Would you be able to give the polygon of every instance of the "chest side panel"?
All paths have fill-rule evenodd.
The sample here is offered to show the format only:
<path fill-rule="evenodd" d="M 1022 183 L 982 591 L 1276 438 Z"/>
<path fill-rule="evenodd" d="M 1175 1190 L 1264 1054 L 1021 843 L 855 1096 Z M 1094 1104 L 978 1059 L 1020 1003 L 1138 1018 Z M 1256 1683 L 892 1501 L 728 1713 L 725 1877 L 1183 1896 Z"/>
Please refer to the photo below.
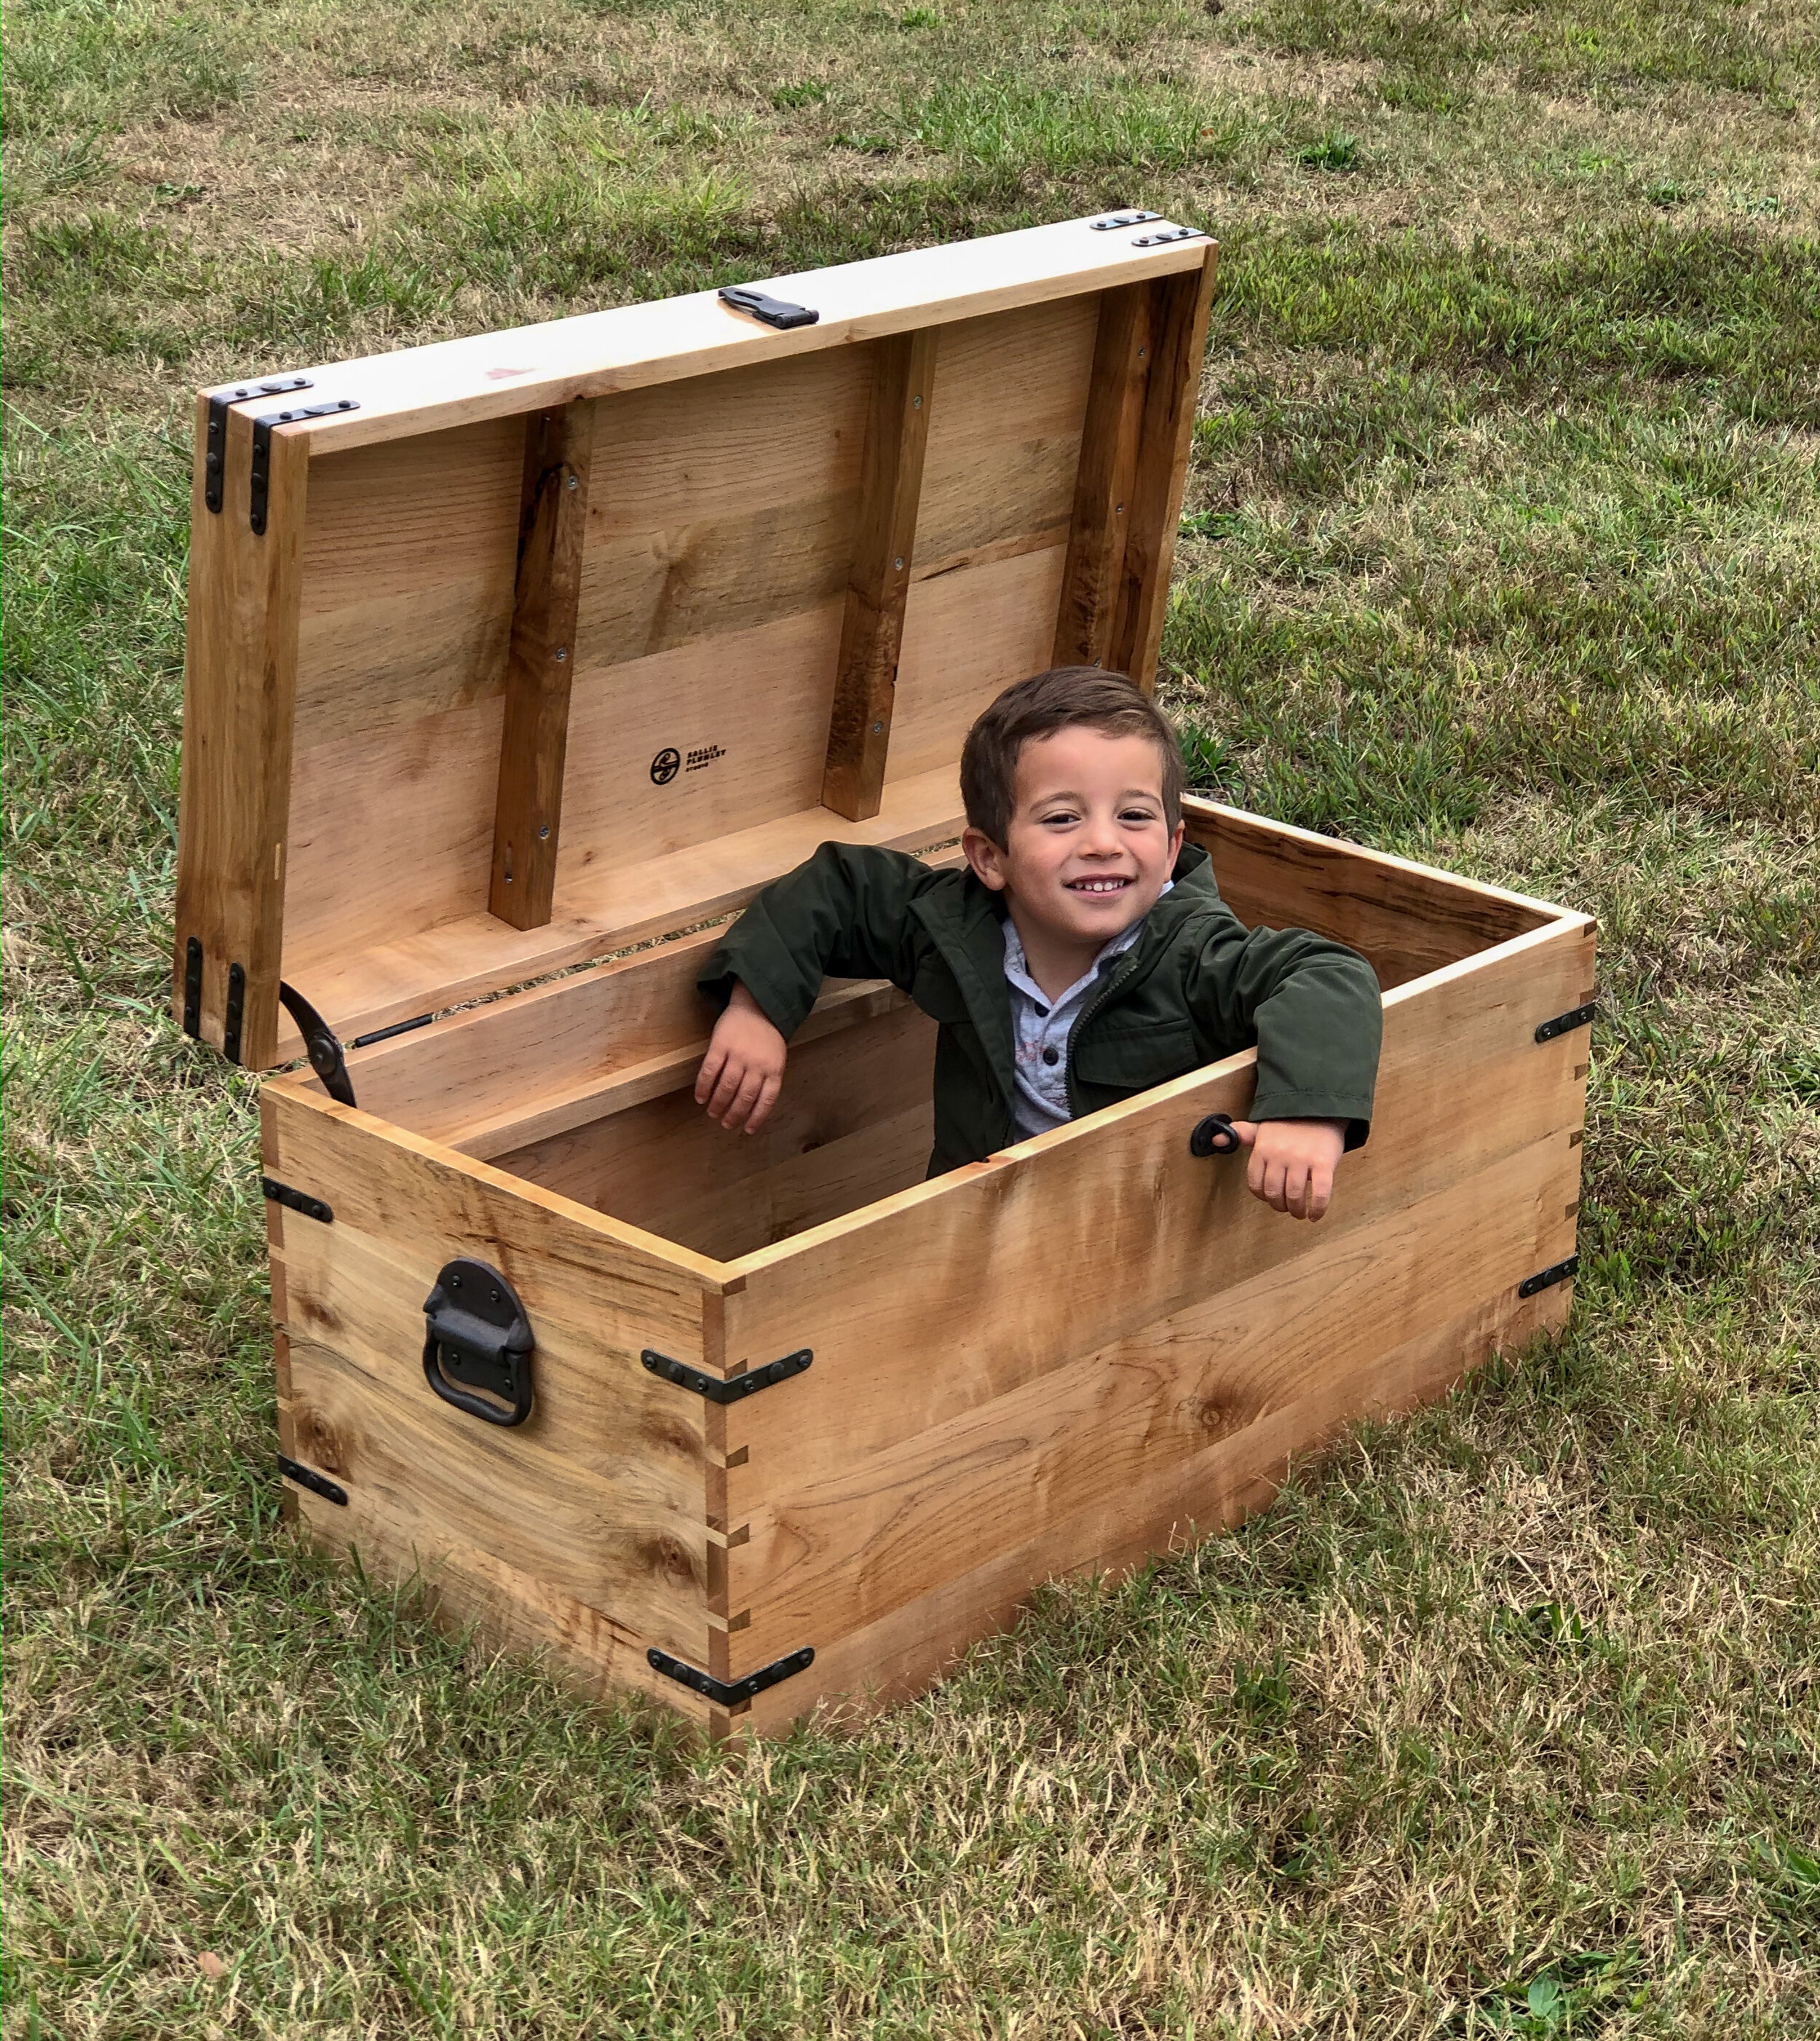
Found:
<path fill-rule="evenodd" d="M 308 1500 L 313 1524 L 347 1543 L 370 1533 L 384 1551 L 413 1553 L 427 1570 L 452 1554 L 459 1579 L 523 1575 L 572 1618 L 638 1655 L 651 1642 L 702 1663 L 709 1628 L 705 1420 L 702 1406 L 655 1380 L 639 1363 L 647 1345 L 701 1364 L 707 1291 L 696 1276 L 477 1165 L 466 1169 L 367 1120 L 272 1089 L 265 1099 L 267 1172 L 329 1206 L 330 1223 L 283 1211 L 273 1248 L 275 1306 L 288 1348 L 287 1433 L 292 1456 L 341 1482 L 351 1500 L 345 1511 Z M 503 1272 L 523 1303 L 535 1341 L 531 1364 L 536 1398 L 528 1421 L 509 1429 L 486 1423 L 440 1400 L 425 1379 L 425 1301 L 444 1264 L 465 1254 Z"/>
<path fill-rule="evenodd" d="M 1294 1405 L 1327 1423 L 1373 1405 L 1379 1359 L 1441 1328 L 1513 1312 L 1520 1282 L 1571 1251 L 1586 1076 L 1585 1035 L 1536 1043 L 1535 1027 L 1581 999 L 1591 979 L 1590 929 L 1567 921 L 1387 1001 L 1384 1055 L 1371 1143 L 1343 1164 L 1334 1210 L 1317 1229 L 1281 1219 L 1247 1196 L 1242 1164 L 1191 1158 L 1186 1135 L 1206 1110 L 1243 1111 L 1251 1062 L 1175 1085 L 904 1200 L 897 1209 L 750 1270 L 744 1292 L 728 1300 L 729 1359 L 814 1346 L 817 1368 L 731 1413 L 728 1439 L 747 1456 L 728 1476 L 729 1523 L 748 1532 L 730 1556 L 729 1609 L 750 1609 L 741 1650 L 780 1649 L 866 1627 L 992 1557 L 1027 1525 L 1034 1581 L 1116 1543 L 1120 1509 L 1162 1509 L 1159 1468 L 1178 1467 Z"/>

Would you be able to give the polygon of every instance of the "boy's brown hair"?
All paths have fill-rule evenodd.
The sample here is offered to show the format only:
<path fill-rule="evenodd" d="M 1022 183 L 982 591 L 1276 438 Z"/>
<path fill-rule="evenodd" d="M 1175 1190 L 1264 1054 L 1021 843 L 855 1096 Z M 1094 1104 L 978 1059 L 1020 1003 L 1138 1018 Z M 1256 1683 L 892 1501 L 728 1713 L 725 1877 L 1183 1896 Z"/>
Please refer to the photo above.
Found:
<path fill-rule="evenodd" d="M 1128 677 L 1091 666 L 1053 667 L 1005 689 L 975 722 L 963 746 L 959 773 L 967 822 L 1003 849 L 1015 803 L 1016 767 L 1023 745 L 1066 727 L 1087 727 L 1113 736 L 1137 735 L 1150 738 L 1160 753 L 1162 800 L 1167 826 L 1172 831 L 1180 820 L 1184 775 L 1178 742 L 1171 725 Z"/>

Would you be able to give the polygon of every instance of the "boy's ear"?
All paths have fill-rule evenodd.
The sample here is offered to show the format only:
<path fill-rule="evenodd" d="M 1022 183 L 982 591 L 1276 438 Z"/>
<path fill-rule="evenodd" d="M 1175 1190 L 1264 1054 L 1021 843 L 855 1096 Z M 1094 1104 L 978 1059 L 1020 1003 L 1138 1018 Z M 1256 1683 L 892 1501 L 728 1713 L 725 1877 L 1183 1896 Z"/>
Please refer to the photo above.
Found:
<path fill-rule="evenodd" d="M 1180 854 L 1185 837 L 1185 822 L 1178 821 L 1171 837 L 1168 856 L 1170 870 L 1172 874 L 1175 864 Z"/>
<path fill-rule="evenodd" d="M 969 826 L 963 832 L 961 841 L 962 850 L 972 870 L 984 885 L 994 891 L 1004 891 L 1007 882 L 1003 864 L 1005 853 L 984 832 Z"/>

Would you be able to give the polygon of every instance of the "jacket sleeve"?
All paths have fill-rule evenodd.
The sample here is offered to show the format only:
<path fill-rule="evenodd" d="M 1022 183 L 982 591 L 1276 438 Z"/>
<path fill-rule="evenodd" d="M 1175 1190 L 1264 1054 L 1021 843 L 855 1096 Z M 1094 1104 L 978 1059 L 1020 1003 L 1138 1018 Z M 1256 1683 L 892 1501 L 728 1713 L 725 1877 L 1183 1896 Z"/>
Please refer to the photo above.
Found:
<path fill-rule="evenodd" d="M 1362 1146 L 1369 1134 L 1382 1036 L 1382 994 L 1374 970 L 1357 952 L 1304 930 L 1251 930 L 1227 912 L 1187 962 L 1190 1009 L 1227 1053 L 1256 1040 L 1258 1081 L 1250 1116 L 1255 1120 L 1309 1118 L 1347 1120 L 1346 1149 Z"/>
<path fill-rule="evenodd" d="M 915 971 L 917 945 L 910 905 L 922 891 L 954 878 L 904 853 L 881 848 L 828 842 L 803 864 L 763 889 L 726 933 L 697 981 L 702 994 L 724 1009 L 736 981 L 744 984 L 767 1016 L 786 1038 L 794 1034 L 813 1005 L 824 978 L 883 978 L 908 990 Z"/>

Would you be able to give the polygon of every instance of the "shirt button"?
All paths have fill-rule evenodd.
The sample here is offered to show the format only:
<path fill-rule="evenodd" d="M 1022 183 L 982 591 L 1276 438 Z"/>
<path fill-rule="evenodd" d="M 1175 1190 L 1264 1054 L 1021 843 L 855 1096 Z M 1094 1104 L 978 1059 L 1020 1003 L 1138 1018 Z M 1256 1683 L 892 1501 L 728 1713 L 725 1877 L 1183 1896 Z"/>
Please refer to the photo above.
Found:
<path fill-rule="evenodd" d="M 1035 1011 L 1038 1017 L 1045 1018 L 1049 1017 L 1049 1008 L 1039 1005 L 1035 1007 Z"/>
<path fill-rule="evenodd" d="M 1043 1052 L 1042 1059 L 1045 1065 L 1053 1066 L 1059 1062 L 1059 1051 L 1053 1047 L 1045 1048 Z"/>

